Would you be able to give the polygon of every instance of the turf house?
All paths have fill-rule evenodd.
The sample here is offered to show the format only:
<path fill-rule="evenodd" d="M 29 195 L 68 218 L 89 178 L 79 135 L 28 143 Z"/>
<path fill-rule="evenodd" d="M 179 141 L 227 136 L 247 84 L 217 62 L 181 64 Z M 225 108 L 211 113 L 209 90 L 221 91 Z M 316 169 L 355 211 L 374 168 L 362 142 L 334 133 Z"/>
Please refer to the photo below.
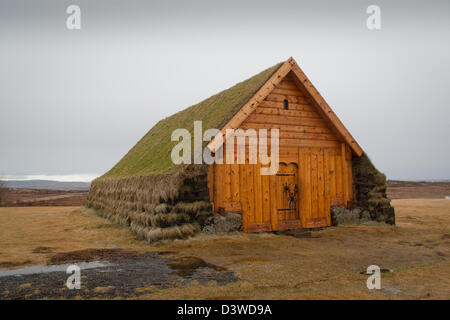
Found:
<path fill-rule="evenodd" d="M 232 215 L 240 218 L 240 229 L 244 232 L 267 232 L 306 228 L 318 228 L 336 225 L 350 216 L 356 219 L 374 220 L 395 224 L 394 211 L 386 194 L 386 177 L 375 168 L 365 153 L 302 71 L 292 57 L 201 102 L 160 121 L 108 172 L 92 182 L 86 205 L 94 209 L 98 214 L 115 222 L 129 226 L 138 237 L 150 241 L 188 237 L 200 231 L 211 221 L 211 217 Z M 202 121 L 203 128 L 218 128 L 221 137 L 225 136 L 226 129 L 279 129 L 279 160 L 277 173 L 272 175 L 261 175 L 262 163 L 244 163 L 185 164 L 175 165 L 171 158 L 171 151 L 178 142 L 171 139 L 172 131 L 184 127 L 194 134 L 194 121 Z M 224 147 L 207 141 L 201 146 L 215 152 Z M 250 157 L 247 145 L 246 160 Z"/>

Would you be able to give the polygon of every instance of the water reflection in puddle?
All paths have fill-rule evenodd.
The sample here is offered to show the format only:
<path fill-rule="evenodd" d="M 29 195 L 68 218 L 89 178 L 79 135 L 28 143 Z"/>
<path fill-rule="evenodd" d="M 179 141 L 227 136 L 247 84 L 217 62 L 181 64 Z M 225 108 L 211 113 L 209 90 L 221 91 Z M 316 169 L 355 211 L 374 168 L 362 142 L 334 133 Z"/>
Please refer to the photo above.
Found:
<path fill-rule="evenodd" d="M 68 266 L 73 265 L 73 264 L 63 264 L 61 265 L 40 265 L 23 268 L 19 269 L 9 270 L 0 270 L 0 277 L 13 276 L 17 276 L 35 274 L 55 272 L 66 272 Z M 83 262 L 74 264 L 76 265 L 82 270 L 88 269 L 109 267 L 115 265 L 107 262 L 92 261 L 94 262 Z"/>

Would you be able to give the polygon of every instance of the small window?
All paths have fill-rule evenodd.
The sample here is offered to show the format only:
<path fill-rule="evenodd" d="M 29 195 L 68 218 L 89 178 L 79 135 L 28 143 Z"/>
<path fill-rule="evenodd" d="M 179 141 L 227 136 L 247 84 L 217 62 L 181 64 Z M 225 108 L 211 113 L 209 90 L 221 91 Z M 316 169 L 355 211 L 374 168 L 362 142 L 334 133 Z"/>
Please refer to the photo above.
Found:
<path fill-rule="evenodd" d="M 286 99 L 284 99 L 283 104 L 283 108 L 286 110 L 288 110 L 289 106 L 288 104 L 288 100 Z"/>

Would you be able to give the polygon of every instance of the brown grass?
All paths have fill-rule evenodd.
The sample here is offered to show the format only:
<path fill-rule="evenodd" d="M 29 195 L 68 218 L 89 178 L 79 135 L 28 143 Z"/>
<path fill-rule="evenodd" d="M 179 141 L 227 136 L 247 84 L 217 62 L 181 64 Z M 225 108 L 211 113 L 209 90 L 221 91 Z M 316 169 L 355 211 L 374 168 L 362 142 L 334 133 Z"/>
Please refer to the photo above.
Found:
<path fill-rule="evenodd" d="M 379 225 L 330 228 L 319 232 L 313 232 L 311 238 L 298 238 L 268 234 L 201 235 L 184 242 L 179 241 L 163 246 L 164 250 L 176 251 L 188 256 L 197 256 L 210 263 L 224 267 L 235 272 L 242 281 L 222 286 L 214 285 L 209 286 L 195 285 L 185 289 L 174 288 L 156 291 L 141 297 L 152 299 L 168 298 L 181 299 L 247 298 L 254 299 L 435 299 L 450 299 L 450 293 L 450 200 L 397 200 L 392 202 L 396 209 L 398 226 Z M 359 274 L 372 264 L 395 270 L 393 274 L 382 274 L 382 291 L 369 291 L 365 284 L 367 276 Z"/>
<path fill-rule="evenodd" d="M 127 228 L 116 226 L 90 213 L 90 211 L 71 208 L 0 208 L 0 263 L 42 263 L 57 252 L 66 252 L 91 248 L 121 248 L 125 250 L 172 252 L 174 257 L 198 257 L 206 262 L 235 272 L 241 281 L 225 285 L 219 285 L 213 281 L 204 285 L 194 283 L 184 288 L 159 289 L 154 287 L 135 289 L 140 298 L 155 299 L 240 299 L 244 298 L 257 299 L 450 299 L 450 200 L 414 199 L 412 200 L 393 200 L 397 215 L 397 226 L 375 225 L 338 227 L 312 232 L 311 237 L 300 238 L 270 234 L 249 234 L 239 233 L 210 235 L 200 234 L 188 240 L 178 240 L 151 245 L 145 242 L 136 240 Z M 367 276 L 359 273 L 374 264 L 395 272 L 382 275 L 382 291 L 369 291 L 365 285 Z M 38 247 L 54 248 L 53 253 L 32 253 Z"/>
<path fill-rule="evenodd" d="M 13 208 L 0 208 L 0 267 L 13 267 L 26 264 L 43 264 L 53 255 L 58 252 L 64 252 L 80 250 L 91 248 L 120 248 L 134 250 L 149 250 L 145 242 L 136 240 L 129 229 L 112 223 L 93 214 L 91 210 L 81 209 L 74 207 L 15 207 Z"/>
<path fill-rule="evenodd" d="M 3 197 L 3 206 L 7 207 L 22 206 L 75 206 L 77 207 L 85 204 L 87 192 L 40 189 L 14 188 L 6 188 Z"/>
<path fill-rule="evenodd" d="M 387 190 L 389 198 L 394 199 L 402 199 L 425 198 L 443 199 L 447 196 L 450 196 L 450 181 L 444 182 L 435 182 L 413 181 L 399 181 L 391 180 L 387 182 L 388 188 Z"/>
<path fill-rule="evenodd" d="M 107 293 L 112 291 L 116 288 L 113 286 L 108 286 L 104 287 L 98 287 L 94 288 L 94 290 L 93 291 L 97 293 Z"/>

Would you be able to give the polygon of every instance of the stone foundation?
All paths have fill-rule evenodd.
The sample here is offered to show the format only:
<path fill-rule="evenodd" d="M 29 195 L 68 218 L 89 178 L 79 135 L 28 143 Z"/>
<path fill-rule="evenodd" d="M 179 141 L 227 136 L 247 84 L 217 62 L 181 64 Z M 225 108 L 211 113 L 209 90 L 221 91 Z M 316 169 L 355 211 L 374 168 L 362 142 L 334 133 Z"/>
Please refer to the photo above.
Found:
<path fill-rule="evenodd" d="M 208 218 L 205 222 L 202 228 L 202 232 L 211 232 L 209 233 L 218 232 L 225 232 L 242 231 L 242 215 L 239 213 L 228 213 L 224 216 L 220 215 L 221 214 L 214 213 L 214 215 Z"/>
<path fill-rule="evenodd" d="M 395 225 L 395 215 L 394 208 L 390 207 L 371 211 L 360 208 L 348 209 L 343 206 L 333 206 L 331 209 L 331 213 L 332 225 L 336 226 L 346 224 L 346 225 L 353 224 L 360 224 L 372 221 L 389 224 L 391 225 Z"/>

